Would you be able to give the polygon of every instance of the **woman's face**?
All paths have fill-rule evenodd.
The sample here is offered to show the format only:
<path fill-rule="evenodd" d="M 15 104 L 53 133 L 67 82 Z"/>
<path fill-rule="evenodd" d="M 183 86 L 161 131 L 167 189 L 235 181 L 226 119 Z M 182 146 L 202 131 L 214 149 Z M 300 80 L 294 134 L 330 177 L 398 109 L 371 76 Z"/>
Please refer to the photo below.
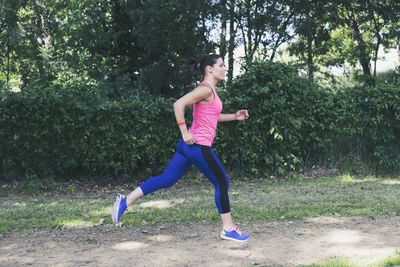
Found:
<path fill-rule="evenodd" d="M 222 58 L 218 58 L 216 63 L 211 67 L 211 73 L 210 73 L 216 80 L 220 81 L 224 80 L 225 76 L 226 69 Z"/>

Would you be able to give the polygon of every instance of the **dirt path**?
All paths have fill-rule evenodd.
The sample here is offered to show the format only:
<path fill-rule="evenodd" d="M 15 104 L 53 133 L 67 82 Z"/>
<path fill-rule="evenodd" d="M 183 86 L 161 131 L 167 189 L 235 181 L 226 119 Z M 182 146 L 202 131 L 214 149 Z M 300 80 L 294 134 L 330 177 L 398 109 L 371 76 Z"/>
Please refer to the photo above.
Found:
<path fill-rule="evenodd" d="M 250 266 L 255 264 L 261 266 L 291 266 L 319 262 L 334 257 L 348 257 L 352 259 L 360 259 L 366 262 L 386 257 L 400 249 L 400 216 L 370 218 L 358 217 L 338 217 L 321 217 L 300 221 L 281 223 L 250 224 L 240 226 L 251 235 L 251 240 L 244 244 L 218 239 L 219 225 L 192 224 L 188 225 L 166 225 L 116 228 L 109 225 L 80 229 L 68 229 L 36 230 L 27 235 L 23 232 L 17 231 L 6 234 L 0 240 L 0 266 L 19 266 L 23 265 L 40 266 L 193 266 Z"/>

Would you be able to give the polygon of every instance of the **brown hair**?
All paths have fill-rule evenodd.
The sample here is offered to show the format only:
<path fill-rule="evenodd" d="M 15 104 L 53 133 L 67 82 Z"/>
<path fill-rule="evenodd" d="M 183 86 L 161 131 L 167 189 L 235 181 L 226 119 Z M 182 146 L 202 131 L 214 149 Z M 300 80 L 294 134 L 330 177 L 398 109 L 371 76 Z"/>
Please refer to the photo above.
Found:
<path fill-rule="evenodd" d="M 204 56 L 202 60 L 200 62 L 200 72 L 203 74 L 205 74 L 205 70 L 207 66 L 213 66 L 221 56 L 218 54 L 209 54 L 205 56 Z"/>

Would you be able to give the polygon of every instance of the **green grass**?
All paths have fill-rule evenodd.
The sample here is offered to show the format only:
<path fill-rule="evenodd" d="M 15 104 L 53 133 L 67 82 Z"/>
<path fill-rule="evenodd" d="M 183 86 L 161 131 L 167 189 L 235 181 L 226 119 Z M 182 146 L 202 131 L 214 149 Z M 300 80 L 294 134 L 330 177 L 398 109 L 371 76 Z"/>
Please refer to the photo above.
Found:
<path fill-rule="evenodd" d="M 383 261 L 383 266 L 387 267 L 392 266 L 400 266 L 400 253 L 398 252 L 395 253 L 395 254 L 387 258 Z"/>
<path fill-rule="evenodd" d="M 321 263 L 316 263 L 309 265 L 301 265 L 298 267 L 385 267 L 400 266 L 400 256 L 399 252 L 397 252 L 392 255 L 384 259 L 379 260 L 372 263 L 364 263 L 357 261 L 356 261 L 349 259 L 332 259 L 325 261 Z"/>
<path fill-rule="evenodd" d="M 270 180 L 238 181 L 231 177 L 230 196 L 233 218 L 239 223 L 244 220 L 249 222 L 282 221 L 294 220 L 323 215 L 340 214 L 346 216 L 371 216 L 391 214 L 396 215 L 400 214 L 400 207 L 397 202 L 400 189 L 400 181 L 396 179 L 385 179 L 370 177 L 359 179 L 348 176 L 339 176 L 323 179 L 310 179 L 295 177 L 290 179 Z M 94 226 L 103 218 L 105 224 L 111 224 L 110 212 L 116 192 L 128 193 L 134 185 L 128 185 L 111 191 L 98 188 L 92 193 L 82 192 L 77 188 L 72 191 L 66 190 L 62 193 L 51 197 L 41 194 L 34 196 L 21 194 L 16 191 L 0 195 L 0 233 L 5 233 L 15 229 L 28 230 L 34 228 L 69 227 L 83 227 Z M 161 190 L 140 200 L 124 215 L 123 220 L 124 225 L 136 225 L 175 222 L 187 223 L 201 221 L 218 221 L 219 217 L 214 201 L 213 187 L 206 179 L 191 181 L 191 177 L 184 177 L 182 181 L 172 188 L 165 190 Z"/>

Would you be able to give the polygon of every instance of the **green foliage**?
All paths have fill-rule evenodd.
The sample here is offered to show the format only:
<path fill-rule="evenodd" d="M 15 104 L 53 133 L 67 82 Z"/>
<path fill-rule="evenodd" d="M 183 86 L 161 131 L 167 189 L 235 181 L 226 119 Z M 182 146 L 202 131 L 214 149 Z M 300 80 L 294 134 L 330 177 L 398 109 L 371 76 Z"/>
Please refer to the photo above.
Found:
<path fill-rule="evenodd" d="M 318 165 L 333 166 L 352 173 L 379 171 L 397 173 L 400 169 L 400 100 L 400 86 L 393 84 L 374 87 L 355 87 L 338 90 L 334 92 L 322 89 L 300 76 L 295 68 L 286 64 L 269 62 L 256 62 L 248 66 L 247 72 L 219 92 L 224 104 L 224 113 L 233 113 L 239 109 L 249 109 L 250 120 L 220 123 L 214 147 L 225 168 L 247 176 L 267 176 L 271 174 L 285 174 L 291 171 Z M 31 181 L 47 178 L 47 184 L 51 185 L 52 177 L 108 180 L 120 176 L 129 176 L 145 171 L 149 174 L 156 174 L 163 170 L 173 155 L 179 136 L 172 108 L 173 99 L 132 97 L 115 100 L 104 98 L 99 90 L 72 85 L 68 90 L 62 86 L 48 87 L 36 87 L 21 93 L 6 92 L 0 103 L 0 163 L 1 179 L 8 179 L 20 175 Z M 33 181 L 28 187 L 28 192 L 37 190 Z M 190 122 L 190 109 L 185 112 Z"/>
<path fill-rule="evenodd" d="M 131 84 L 135 83 L 140 91 L 152 95 L 167 97 L 176 97 L 181 94 L 185 87 L 192 84 L 195 78 L 190 69 L 192 61 L 213 50 L 213 42 L 209 41 L 206 34 L 210 29 L 199 20 L 206 20 L 208 16 L 213 14 L 211 1 L 156 1 L 152 0 L 140 1 L 131 0 L 121 1 L 91 1 L 77 1 L 70 4 L 67 21 L 62 21 L 64 35 L 60 41 L 59 48 L 69 52 L 60 54 L 59 58 L 68 62 L 72 69 L 83 73 L 90 78 L 98 80 L 103 93 L 111 98 L 126 97 L 134 95 L 135 91 L 131 91 Z"/>
<path fill-rule="evenodd" d="M 379 260 L 369 263 L 368 264 L 361 259 L 355 260 L 356 259 L 344 258 L 337 258 L 329 259 L 320 263 L 314 263 L 310 265 L 299 265 L 299 267 L 382 267 L 399 266 L 400 262 L 400 255 L 396 250 L 396 252 L 389 256 L 381 260 Z"/>
<path fill-rule="evenodd" d="M 395 85 L 384 85 L 382 84 L 376 87 L 361 87 L 349 88 L 338 94 L 339 108 L 338 127 L 342 129 L 341 138 L 346 138 L 348 143 L 341 148 L 346 146 L 351 149 L 351 153 L 358 154 L 363 161 L 372 163 L 375 169 L 396 172 L 400 169 L 400 142 L 398 138 L 400 135 L 400 106 L 399 101 L 400 87 Z"/>
<path fill-rule="evenodd" d="M 112 98 L 127 97 L 139 93 L 167 97 L 178 97 L 197 80 L 193 72 L 195 64 L 204 54 L 215 51 L 218 45 L 225 46 L 228 23 L 230 49 L 242 44 L 245 52 L 245 62 L 252 62 L 255 58 L 266 57 L 275 58 L 278 48 L 285 43 L 292 43 L 291 49 L 303 63 L 312 79 L 319 66 L 346 66 L 347 62 L 354 68 L 357 62 L 362 64 L 367 83 L 371 79 L 369 63 L 372 58 L 376 62 L 378 47 L 395 47 L 399 42 L 399 2 L 394 0 L 386 1 L 316 1 L 304 0 L 294 1 L 284 0 L 279 2 L 271 0 L 264 1 L 248 0 L 227 1 L 151 0 L 126 0 L 122 1 L 100 0 L 72 1 L 56 0 L 48 1 L 42 0 L 32 1 L 0 0 L 0 90 L 15 88 L 29 90 L 36 86 L 50 86 L 73 82 L 95 85 L 107 96 Z M 232 75 L 234 59 L 230 58 L 229 74 Z M 137 90 L 131 91 L 132 83 Z"/>
<path fill-rule="evenodd" d="M 138 1 L 134 0 L 118 1 L 103 0 L 71 1 L 56 0 L 52 1 L 39 0 L 35 1 L 0 0 L 0 81 L 0 87 L 14 87 L 17 80 L 17 87 L 28 90 L 37 85 L 50 85 L 68 83 L 72 80 L 81 84 L 96 83 L 104 95 L 114 98 L 133 95 L 139 90 L 151 95 L 161 95 L 165 97 L 177 96 L 196 80 L 192 70 L 194 60 L 215 49 L 214 42 L 209 40 L 208 33 L 213 27 L 207 23 L 215 13 L 214 5 L 210 0 L 198 1 Z M 130 91 L 132 83 L 141 86 L 134 91 Z"/>
<path fill-rule="evenodd" d="M 218 149 L 223 151 L 222 156 L 224 161 L 246 172 L 250 172 L 257 175 L 272 172 L 285 173 L 298 167 L 300 163 L 307 163 L 308 159 L 316 153 L 320 155 L 332 145 L 331 136 L 335 115 L 332 111 L 334 102 L 331 95 L 299 76 L 296 69 L 286 64 L 269 62 L 257 62 L 249 66 L 246 73 L 236 79 L 232 85 L 222 94 L 225 105 L 224 112 L 232 112 L 238 109 L 248 109 L 251 118 L 247 121 L 220 125 L 222 129 L 222 135 L 216 144 Z M 222 141 L 221 145 L 217 144 Z"/>
<path fill-rule="evenodd" d="M 384 260 L 384 266 L 386 267 L 395 266 L 399 266 L 400 264 L 400 254 L 397 250 L 395 253 Z"/>
<path fill-rule="evenodd" d="M 128 175 L 141 170 L 158 170 L 164 167 L 173 154 L 176 145 L 178 132 L 175 127 L 172 110 L 172 102 L 158 98 L 143 100 L 136 98 L 111 101 L 103 98 L 97 93 L 91 90 L 78 89 L 68 91 L 55 88 L 48 88 L 29 94 L 9 93 L 5 94 L 0 106 L 0 130 L 1 164 L 0 169 L 5 177 L 12 177 L 19 174 L 33 178 L 37 177 L 44 178 L 53 176 L 66 178 L 73 177 L 106 179 L 124 174 Z"/>
<path fill-rule="evenodd" d="M 400 143 L 397 137 L 400 136 L 400 109 L 399 102 L 400 88 L 398 84 L 380 84 L 374 87 L 353 87 L 338 90 L 334 92 L 319 88 L 314 84 L 299 76 L 296 69 L 282 63 L 258 62 L 250 66 L 245 74 L 239 77 L 224 91 L 225 112 L 233 112 L 238 109 L 244 108 L 248 109 L 251 117 L 248 121 L 221 125 L 222 132 L 216 146 L 221 151 L 224 162 L 247 174 L 264 175 L 268 173 L 285 173 L 291 170 L 316 165 L 326 165 L 336 167 L 355 173 L 362 173 L 378 171 L 397 173 L 400 169 Z"/>
<path fill-rule="evenodd" d="M 398 66 L 393 70 L 384 72 L 377 75 L 377 84 L 394 84 L 392 85 L 400 84 L 400 66 Z"/>

